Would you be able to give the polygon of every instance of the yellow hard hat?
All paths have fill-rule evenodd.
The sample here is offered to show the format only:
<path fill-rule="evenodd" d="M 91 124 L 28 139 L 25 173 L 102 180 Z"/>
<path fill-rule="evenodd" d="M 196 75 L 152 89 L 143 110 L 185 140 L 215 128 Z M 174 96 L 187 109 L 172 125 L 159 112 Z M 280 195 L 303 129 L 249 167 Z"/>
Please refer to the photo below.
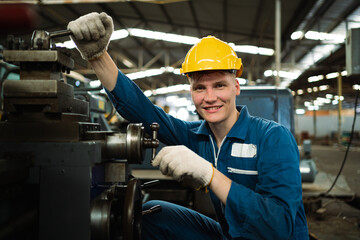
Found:
<path fill-rule="evenodd" d="M 230 45 L 212 36 L 208 36 L 203 38 L 189 50 L 187 54 L 180 70 L 180 73 L 185 74 L 198 71 L 211 70 L 237 70 L 236 77 L 240 77 L 243 71 L 243 65 L 241 59 L 237 57 L 237 55 Z"/>

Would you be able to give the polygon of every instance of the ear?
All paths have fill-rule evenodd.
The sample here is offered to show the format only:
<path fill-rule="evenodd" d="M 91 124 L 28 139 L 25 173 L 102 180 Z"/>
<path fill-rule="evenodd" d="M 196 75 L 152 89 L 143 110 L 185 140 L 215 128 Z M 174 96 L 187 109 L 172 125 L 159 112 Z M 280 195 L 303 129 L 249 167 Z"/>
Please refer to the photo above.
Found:
<path fill-rule="evenodd" d="M 239 82 L 237 78 L 235 78 L 235 82 L 236 94 L 237 96 L 240 95 L 240 86 Z"/>

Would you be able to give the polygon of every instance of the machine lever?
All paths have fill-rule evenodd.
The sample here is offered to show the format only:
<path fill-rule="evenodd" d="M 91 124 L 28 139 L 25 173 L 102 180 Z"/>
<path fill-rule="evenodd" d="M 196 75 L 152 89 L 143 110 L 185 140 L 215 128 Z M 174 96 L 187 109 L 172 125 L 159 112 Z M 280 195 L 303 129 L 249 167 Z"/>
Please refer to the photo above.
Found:
<path fill-rule="evenodd" d="M 33 33 L 31 40 L 31 46 L 33 49 L 42 50 L 49 50 L 51 46 L 51 39 L 59 37 L 72 35 L 72 32 L 69 30 L 62 30 L 49 33 L 49 32 L 42 30 L 35 30 Z"/>
<path fill-rule="evenodd" d="M 49 38 L 53 38 L 67 36 L 73 35 L 72 34 L 71 30 L 59 30 L 61 31 L 50 32 L 49 34 Z"/>
<path fill-rule="evenodd" d="M 153 131 L 152 134 L 152 140 L 157 140 L 157 134 L 160 127 L 161 126 L 157 123 L 152 123 L 150 126 L 151 130 Z M 158 143 L 157 146 L 152 147 L 152 161 L 155 157 L 156 153 L 156 148 L 158 147 Z"/>
<path fill-rule="evenodd" d="M 160 212 L 162 211 L 162 207 L 160 205 L 156 205 L 147 210 L 142 211 L 142 215 L 145 216 L 143 215 L 154 213 Z"/>
<path fill-rule="evenodd" d="M 140 186 L 143 188 L 146 188 L 160 183 L 160 180 L 155 179 L 157 180 L 152 180 L 144 183 Z"/>
<path fill-rule="evenodd" d="M 156 153 L 156 149 L 159 145 L 159 140 L 157 139 L 158 131 L 160 127 L 161 126 L 157 123 L 153 123 L 150 126 L 151 131 L 152 129 L 152 138 L 150 139 L 144 139 L 144 148 L 152 148 L 152 155 L 151 159 L 152 161 L 155 157 Z"/>

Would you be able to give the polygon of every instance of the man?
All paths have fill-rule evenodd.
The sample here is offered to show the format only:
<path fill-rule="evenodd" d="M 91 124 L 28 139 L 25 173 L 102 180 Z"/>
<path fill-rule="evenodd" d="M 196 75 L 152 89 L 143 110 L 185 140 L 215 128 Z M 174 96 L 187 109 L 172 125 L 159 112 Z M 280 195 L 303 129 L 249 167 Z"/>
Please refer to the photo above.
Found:
<path fill-rule="evenodd" d="M 160 126 L 158 138 L 169 146 L 162 149 L 151 164 L 159 167 L 162 173 L 173 177 L 177 180 L 189 179 L 196 188 L 206 187 L 210 188 L 210 194 L 219 223 L 192 210 L 162 201 L 151 201 L 144 204 L 145 209 L 157 204 L 162 205 L 162 212 L 143 217 L 143 239 L 308 239 L 307 225 L 302 200 L 301 178 L 299 170 L 299 152 L 292 134 L 284 127 L 274 122 L 250 116 L 245 106 L 235 107 L 236 96 L 240 94 L 240 87 L 236 77 L 241 75 L 243 67 L 240 59 L 229 45 L 214 37 L 206 37 L 190 49 L 182 66 L 181 72 L 187 75 L 191 85 L 191 95 L 197 111 L 204 120 L 193 122 L 182 121 L 167 114 L 160 108 L 152 104 L 144 95 L 140 89 L 119 70 L 106 51 L 113 28 L 112 18 L 103 13 L 91 13 L 69 23 L 68 27 L 73 33 L 73 38 L 83 58 L 88 60 L 105 88 L 112 102 L 120 114 L 131 122 L 143 122 L 147 127 L 153 122 L 159 122 Z"/>

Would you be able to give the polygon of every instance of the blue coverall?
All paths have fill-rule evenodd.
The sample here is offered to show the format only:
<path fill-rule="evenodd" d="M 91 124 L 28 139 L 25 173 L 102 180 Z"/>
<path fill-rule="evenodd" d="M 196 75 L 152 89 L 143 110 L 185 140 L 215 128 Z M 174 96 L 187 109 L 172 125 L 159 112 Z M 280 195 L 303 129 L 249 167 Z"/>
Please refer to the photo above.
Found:
<path fill-rule="evenodd" d="M 306 218 L 302 200 L 302 191 L 298 148 L 293 136 L 285 127 L 274 122 L 257 117 L 250 116 L 245 106 L 239 107 L 240 116 L 218 149 L 208 124 L 204 121 L 189 122 L 180 120 L 167 114 L 160 108 L 154 105 L 150 101 L 135 84 L 119 71 L 117 82 L 115 87 L 111 92 L 107 92 L 114 106 L 123 117 L 131 122 L 143 122 L 146 129 L 150 133 L 149 125 L 154 122 L 160 123 L 160 127 L 158 135 L 159 140 L 168 145 L 184 145 L 211 163 L 221 172 L 232 180 L 230 191 L 225 205 L 210 191 L 211 198 L 219 223 L 191 210 L 176 205 L 160 202 L 163 206 L 164 211 L 151 215 L 148 219 L 144 218 L 144 234 L 149 234 L 149 239 L 230 239 L 309 239 Z M 151 225 L 151 231 L 146 229 L 146 224 Z"/>

